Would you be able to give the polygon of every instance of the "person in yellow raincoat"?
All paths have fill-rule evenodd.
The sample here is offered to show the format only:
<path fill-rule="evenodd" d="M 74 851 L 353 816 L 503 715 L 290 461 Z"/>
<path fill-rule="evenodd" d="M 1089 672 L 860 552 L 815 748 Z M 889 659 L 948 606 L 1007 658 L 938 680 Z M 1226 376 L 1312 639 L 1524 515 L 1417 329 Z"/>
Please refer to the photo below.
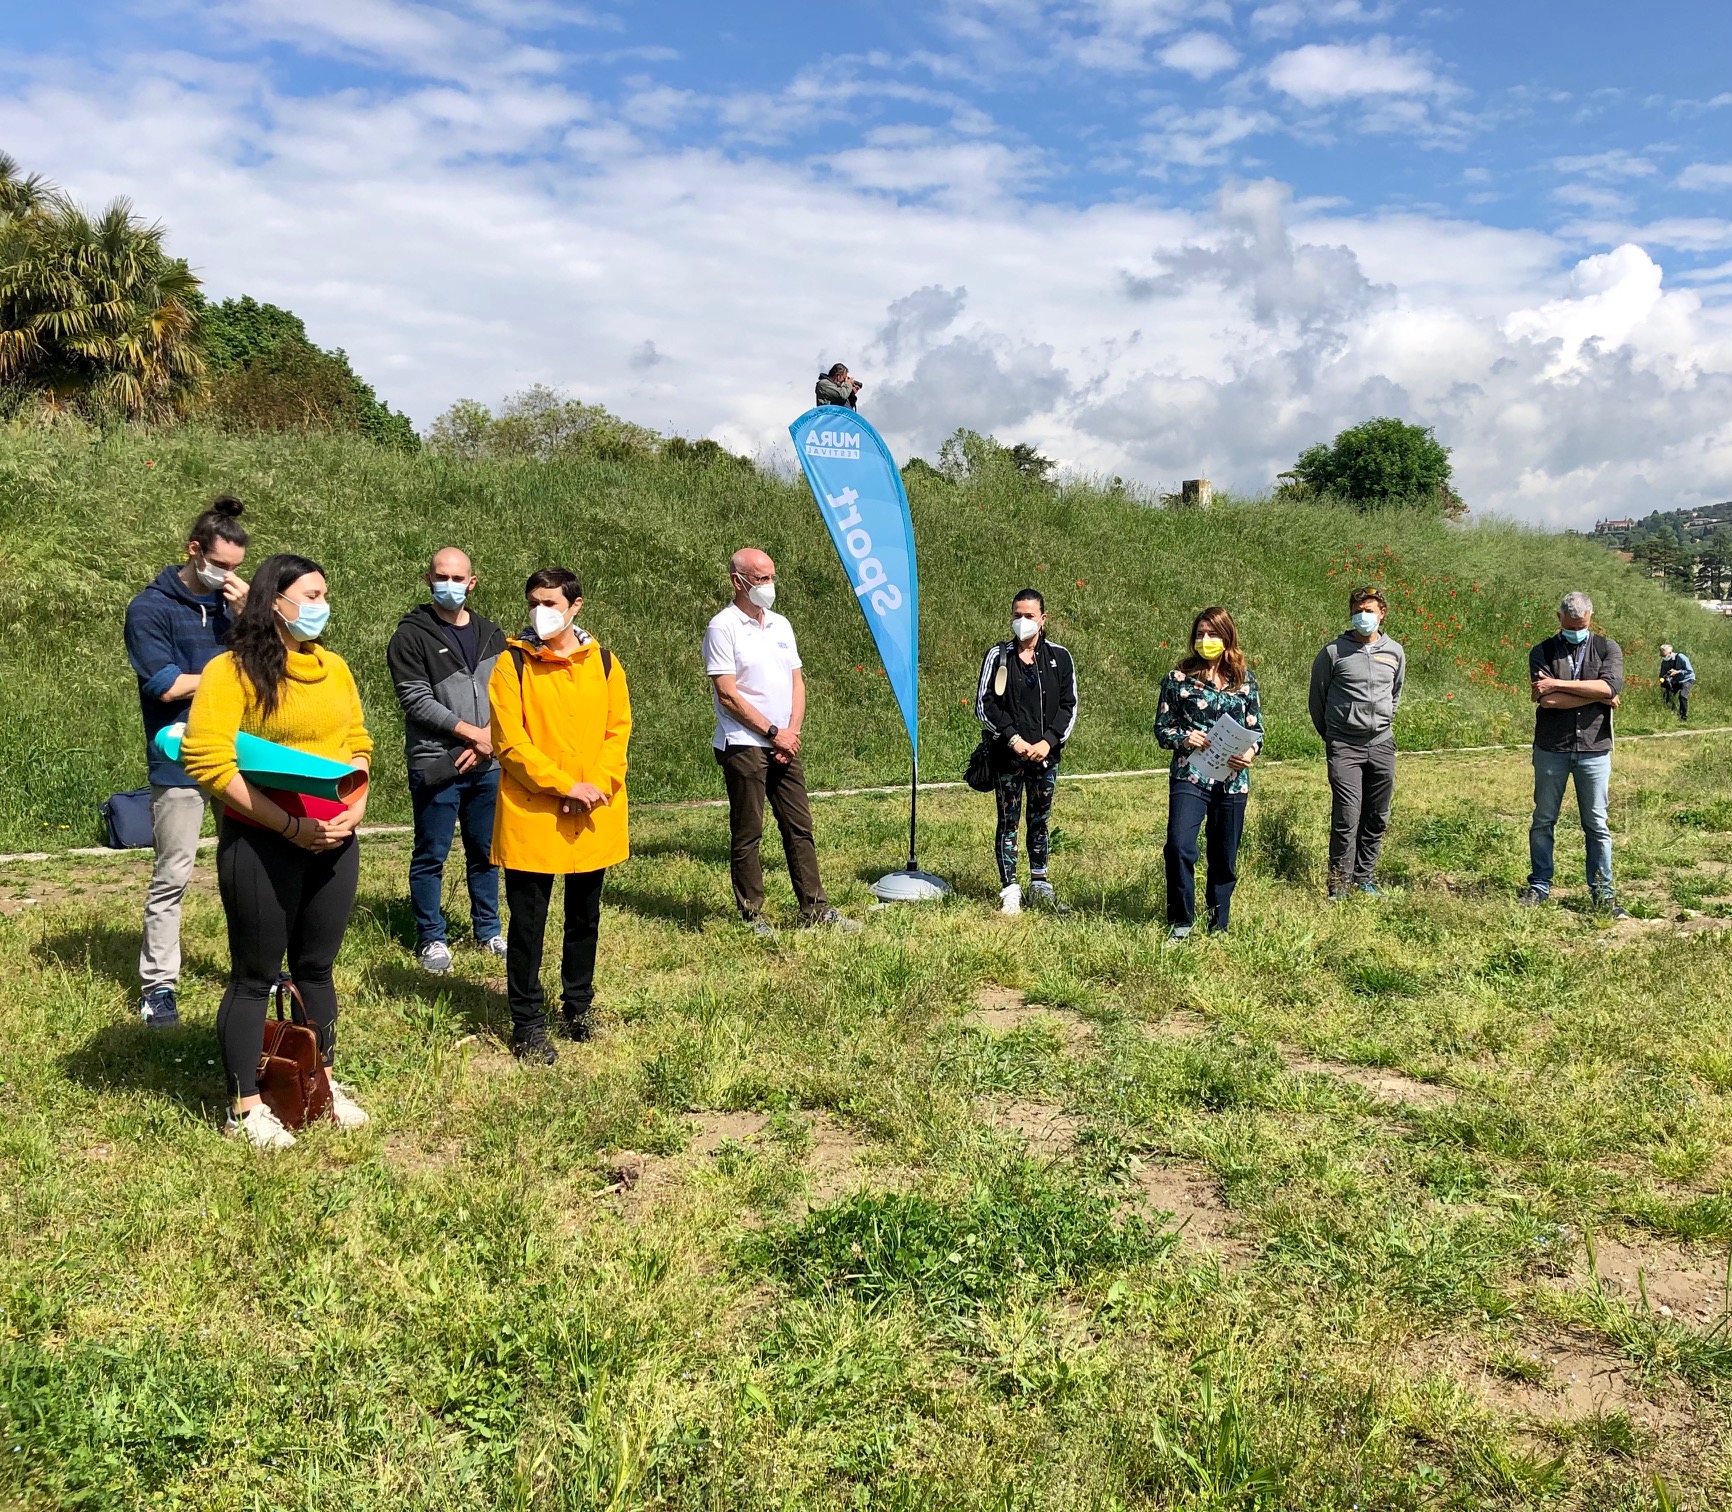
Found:
<path fill-rule="evenodd" d="M 525 587 L 532 626 L 507 642 L 507 654 L 499 657 L 489 683 L 492 746 L 502 772 L 490 858 L 503 870 L 509 918 L 507 937 L 507 991 L 513 1021 L 512 1048 L 522 1064 L 551 1065 L 558 1055 L 548 1036 L 541 968 L 547 916 L 556 876 L 567 879 L 561 972 L 563 1026 L 573 1039 L 590 1037 L 601 898 L 606 869 L 628 858 L 627 749 L 632 725 L 625 671 L 611 653 L 575 624 L 583 602 L 579 578 L 568 569 L 550 566 L 530 576 Z"/>

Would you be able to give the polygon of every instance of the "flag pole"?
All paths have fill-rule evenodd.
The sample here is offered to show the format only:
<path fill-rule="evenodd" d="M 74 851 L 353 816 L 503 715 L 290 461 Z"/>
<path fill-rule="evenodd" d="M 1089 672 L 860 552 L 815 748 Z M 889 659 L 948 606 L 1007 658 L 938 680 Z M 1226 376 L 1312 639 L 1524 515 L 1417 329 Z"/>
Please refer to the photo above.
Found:
<path fill-rule="evenodd" d="M 908 861 L 906 869 L 909 873 L 915 873 L 919 870 L 916 857 L 917 851 L 916 843 L 918 796 L 918 757 L 916 752 L 912 759 L 909 848 Z"/>

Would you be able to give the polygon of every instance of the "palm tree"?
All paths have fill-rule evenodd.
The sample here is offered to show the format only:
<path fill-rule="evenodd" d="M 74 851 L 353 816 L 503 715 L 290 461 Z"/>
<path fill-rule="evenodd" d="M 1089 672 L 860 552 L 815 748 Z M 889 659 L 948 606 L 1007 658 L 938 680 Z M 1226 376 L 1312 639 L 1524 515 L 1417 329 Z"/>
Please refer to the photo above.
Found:
<path fill-rule="evenodd" d="M 142 222 L 126 199 L 117 199 L 95 220 L 37 176 L 22 178 L 15 160 L 0 154 L 0 386 L 28 396 L 48 414 L 82 406 L 138 419 L 166 419 L 186 413 L 202 392 L 205 366 L 198 342 L 197 279 L 184 260 L 167 254 L 163 226 Z"/>

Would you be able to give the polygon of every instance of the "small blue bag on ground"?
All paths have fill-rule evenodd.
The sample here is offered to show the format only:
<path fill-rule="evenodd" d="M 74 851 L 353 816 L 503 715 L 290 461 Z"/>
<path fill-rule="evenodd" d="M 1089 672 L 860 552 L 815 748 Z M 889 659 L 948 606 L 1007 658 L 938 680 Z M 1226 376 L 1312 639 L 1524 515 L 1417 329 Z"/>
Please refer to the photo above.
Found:
<path fill-rule="evenodd" d="M 153 828 L 151 810 L 151 790 L 147 787 L 113 795 L 101 805 L 100 811 L 105 827 L 105 845 L 115 849 L 150 849 L 153 845 Z"/>

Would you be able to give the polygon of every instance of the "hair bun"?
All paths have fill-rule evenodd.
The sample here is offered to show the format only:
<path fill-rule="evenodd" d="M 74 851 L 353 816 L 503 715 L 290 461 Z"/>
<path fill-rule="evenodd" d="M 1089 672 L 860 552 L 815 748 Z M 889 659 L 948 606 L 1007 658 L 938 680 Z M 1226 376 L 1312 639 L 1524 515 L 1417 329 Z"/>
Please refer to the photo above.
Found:
<path fill-rule="evenodd" d="M 211 513 L 228 518 L 239 518 L 244 512 L 243 500 L 231 495 L 222 495 L 213 499 L 210 508 Z"/>

